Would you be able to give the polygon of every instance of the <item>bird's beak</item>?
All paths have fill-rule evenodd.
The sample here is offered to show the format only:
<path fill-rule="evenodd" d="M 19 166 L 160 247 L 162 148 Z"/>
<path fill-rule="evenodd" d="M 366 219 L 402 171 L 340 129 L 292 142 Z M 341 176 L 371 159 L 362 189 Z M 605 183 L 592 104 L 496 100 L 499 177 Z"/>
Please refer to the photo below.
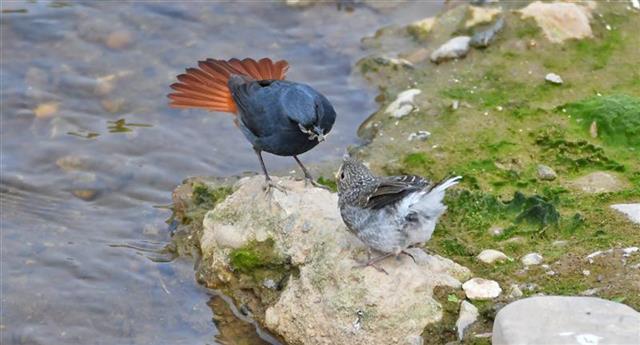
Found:
<path fill-rule="evenodd" d="M 315 135 L 317 136 L 317 138 L 318 142 L 322 142 L 326 140 L 326 136 L 323 132 L 325 131 L 323 129 L 317 126 L 314 126 L 313 130 Z"/>

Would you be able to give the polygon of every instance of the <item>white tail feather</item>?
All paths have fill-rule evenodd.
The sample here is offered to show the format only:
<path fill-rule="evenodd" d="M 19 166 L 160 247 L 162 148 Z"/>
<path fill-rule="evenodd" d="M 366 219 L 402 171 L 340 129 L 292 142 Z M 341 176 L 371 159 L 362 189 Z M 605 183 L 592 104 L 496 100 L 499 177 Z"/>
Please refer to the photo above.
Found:
<path fill-rule="evenodd" d="M 409 207 L 413 210 L 421 213 L 428 218 L 436 219 L 446 210 L 446 206 L 442 202 L 444 198 L 446 189 L 459 183 L 461 176 L 456 176 L 445 181 L 436 186 L 429 191 L 421 195 L 420 199 Z"/>

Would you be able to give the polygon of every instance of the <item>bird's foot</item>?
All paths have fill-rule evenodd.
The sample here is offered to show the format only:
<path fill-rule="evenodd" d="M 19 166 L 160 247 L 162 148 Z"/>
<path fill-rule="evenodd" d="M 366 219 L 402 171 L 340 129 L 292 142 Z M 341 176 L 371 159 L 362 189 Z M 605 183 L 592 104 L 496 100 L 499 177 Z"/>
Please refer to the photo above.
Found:
<path fill-rule="evenodd" d="M 263 189 L 267 195 L 268 194 L 269 194 L 275 189 L 285 194 L 287 193 L 287 189 L 283 186 L 279 185 L 272 180 L 271 179 L 267 179 L 264 184 Z"/>
<path fill-rule="evenodd" d="M 376 269 L 378 271 L 384 273 L 388 275 L 388 272 L 381 267 L 377 265 L 375 261 L 373 260 L 369 260 L 369 261 L 361 263 L 357 263 L 359 264 L 353 266 L 353 268 L 359 268 L 372 267 Z"/>
<path fill-rule="evenodd" d="M 315 181 L 312 177 L 308 176 L 309 177 L 305 177 L 305 187 L 308 187 L 309 184 L 317 188 L 320 188 L 329 191 L 331 191 L 330 188 Z"/>
<path fill-rule="evenodd" d="M 404 254 L 410 257 L 411 257 L 411 259 L 415 262 L 413 263 L 417 263 L 417 262 L 414 256 L 409 252 L 405 250 L 403 250 L 400 253 L 400 254 Z"/>

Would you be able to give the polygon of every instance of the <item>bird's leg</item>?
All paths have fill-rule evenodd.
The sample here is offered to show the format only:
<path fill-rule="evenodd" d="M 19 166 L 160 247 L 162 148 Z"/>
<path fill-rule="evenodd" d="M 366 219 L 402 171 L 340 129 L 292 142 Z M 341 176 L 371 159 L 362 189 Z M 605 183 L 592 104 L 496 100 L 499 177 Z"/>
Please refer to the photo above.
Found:
<path fill-rule="evenodd" d="M 370 252 L 368 252 L 369 256 L 368 262 L 360 263 L 359 264 L 354 266 L 354 268 L 361 268 L 365 267 L 370 266 L 381 272 L 382 272 L 388 275 L 388 272 L 382 268 L 375 264 L 378 262 L 392 255 L 393 255 L 393 253 L 389 253 L 381 255 L 372 259 L 370 257 Z"/>
<path fill-rule="evenodd" d="M 305 179 L 305 184 L 309 183 L 316 187 L 321 188 L 326 190 L 330 189 L 326 186 L 320 184 L 315 181 L 309 172 L 295 154 L 293 157 L 300 167 L 303 172 Z"/>
<path fill-rule="evenodd" d="M 261 166 L 262 169 L 265 176 L 265 184 L 263 188 L 268 194 L 270 192 L 272 188 L 276 189 L 284 193 L 286 193 L 286 191 L 283 187 L 278 185 L 272 181 L 268 173 L 261 154 L 261 150 L 253 148 L 256 153 L 259 159 Z"/>
<path fill-rule="evenodd" d="M 403 250 L 397 255 L 402 254 L 404 254 L 410 257 L 411 257 L 412 260 L 413 258 L 414 263 L 418 263 L 417 262 L 414 256 L 409 252 L 405 250 Z"/>

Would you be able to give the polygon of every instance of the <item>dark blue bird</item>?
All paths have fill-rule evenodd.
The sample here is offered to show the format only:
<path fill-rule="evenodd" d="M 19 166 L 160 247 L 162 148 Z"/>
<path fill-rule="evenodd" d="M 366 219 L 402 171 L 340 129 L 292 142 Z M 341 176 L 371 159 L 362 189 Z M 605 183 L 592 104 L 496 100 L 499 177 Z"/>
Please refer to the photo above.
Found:
<path fill-rule="evenodd" d="M 268 57 L 257 61 L 250 59 L 232 59 L 227 61 L 211 59 L 198 62 L 198 68 L 188 68 L 185 74 L 178 75 L 179 82 L 170 85 L 176 92 L 167 95 L 171 100 L 170 106 L 180 108 L 199 108 L 236 114 L 235 123 L 250 142 L 259 158 L 266 179 L 267 187 L 276 187 L 272 182 L 266 169 L 262 156 L 263 151 L 282 156 L 292 156 L 300 166 L 307 180 L 317 186 L 309 172 L 300 161 L 297 156 L 311 149 L 324 140 L 335 122 L 336 112 L 328 99 L 308 85 L 283 80 L 289 64 L 283 60 L 273 63 Z"/>

